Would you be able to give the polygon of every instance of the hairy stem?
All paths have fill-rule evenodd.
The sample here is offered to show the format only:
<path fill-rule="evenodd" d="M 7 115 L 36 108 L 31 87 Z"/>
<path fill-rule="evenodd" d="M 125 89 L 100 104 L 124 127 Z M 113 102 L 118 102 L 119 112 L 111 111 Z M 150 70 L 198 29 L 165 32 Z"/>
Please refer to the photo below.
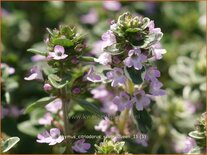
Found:
<path fill-rule="evenodd" d="M 124 135 L 124 130 L 127 122 L 129 118 L 129 109 L 125 109 L 121 114 L 119 118 L 119 130 L 122 135 Z M 134 85 L 131 80 L 127 79 L 125 86 L 125 91 L 130 94 L 133 94 L 134 90 Z"/>
<path fill-rule="evenodd" d="M 129 109 L 125 109 L 121 114 L 119 118 L 119 130 L 122 135 L 126 134 L 124 132 L 124 130 L 129 116 Z"/>
<path fill-rule="evenodd" d="M 66 144 L 66 152 L 68 153 L 72 153 L 71 144 L 70 140 L 68 138 L 70 134 L 70 126 L 68 118 L 68 111 L 69 113 L 68 109 L 69 111 L 68 107 L 70 103 L 70 98 L 69 100 L 66 96 L 66 92 L 64 88 L 62 90 L 61 88 L 62 104 L 63 117 L 64 125 L 64 132 Z"/>

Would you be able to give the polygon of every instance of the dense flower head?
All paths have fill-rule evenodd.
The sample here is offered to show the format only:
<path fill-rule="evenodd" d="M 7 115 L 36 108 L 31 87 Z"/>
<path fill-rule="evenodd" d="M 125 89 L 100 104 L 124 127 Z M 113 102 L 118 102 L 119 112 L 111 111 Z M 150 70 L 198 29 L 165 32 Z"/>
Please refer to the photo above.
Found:
<path fill-rule="evenodd" d="M 96 61 L 103 65 L 111 65 L 112 70 L 107 72 L 106 76 L 112 87 L 122 87 L 128 88 L 131 80 L 132 85 L 142 89 L 137 89 L 131 90 L 127 93 L 121 92 L 119 96 L 114 97 L 114 102 L 117 105 L 119 110 L 122 111 L 126 108 L 125 104 L 129 107 L 131 107 L 132 102 L 136 106 L 137 110 L 141 111 L 145 108 L 150 104 L 150 95 L 155 96 L 160 96 L 165 95 L 165 91 L 160 88 L 164 85 L 157 79 L 160 77 L 160 72 L 156 66 L 155 63 L 151 63 L 151 61 L 156 61 L 161 59 L 166 50 L 161 48 L 160 40 L 163 35 L 160 28 L 156 28 L 154 22 L 148 18 L 144 18 L 140 16 L 133 17 L 130 13 L 127 12 L 119 16 L 118 20 L 111 22 L 110 30 L 102 35 L 102 40 L 106 43 L 103 43 L 104 48 L 102 54 Z M 121 105 L 125 99 L 126 103 Z M 131 104 L 128 103 L 127 103 L 128 100 Z"/>

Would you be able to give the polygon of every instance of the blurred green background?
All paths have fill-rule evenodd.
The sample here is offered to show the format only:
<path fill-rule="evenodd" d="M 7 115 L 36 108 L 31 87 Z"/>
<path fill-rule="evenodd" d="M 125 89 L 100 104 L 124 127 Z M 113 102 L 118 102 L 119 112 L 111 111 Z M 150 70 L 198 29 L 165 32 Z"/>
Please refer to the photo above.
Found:
<path fill-rule="evenodd" d="M 104 7 L 103 2 L 70 2 L 52 1 L 50 2 L 2 2 L 2 26 L 2 43 L 1 41 L 2 57 L 1 62 L 15 69 L 15 73 L 6 77 L 3 81 L 1 89 L 2 103 L 2 136 L 17 136 L 21 139 L 17 146 L 9 152 L 12 153 L 55 153 L 55 150 L 45 144 L 37 144 L 35 134 L 40 130 L 39 126 L 34 127 L 23 123 L 33 116 L 24 115 L 22 112 L 26 106 L 41 97 L 46 96 L 46 93 L 42 90 L 42 86 L 36 82 L 28 82 L 24 80 L 27 71 L 34 63 L 31 59 L 32 54 L 25 51 L 32 47 L 42 47 L 43 41 L 46 37 L 46 28 L 56 28 L 61 24 L 65 24 L 78 27 L 80 31 L 86 33 L 87 40 L 89 48 L 93 51 L 96 41 L 100 40 L 101 36 L 109 27 L 110 21 L 117 18 L 122 13 L 128 11 L 136 15 L 146 16 L 155 21 L 156 27 L 160 27 L 164 35 L 161 41 L 163 46 L 167 51 L 162 60 L 158 62 L 158 67 L 162 74 L 161 79 L 169 95 L 158 99 L 152 110 L 154 123 L 153 131 L 150 134 L 149 147 L 133 146 L 129 148 L 129 153 L 180 153 L 178 148 L 181 146 L 188 132 L 193 130 L 193 126 L 196 120 L 206 108 L 206 97 L 205 93 L 206 89 L 206 34 L 206 2 L 120 2 L 121 8 L 116 10 Z M 84 132 L 88 133 L 92 132 L 91 127 L 86 126 Z"/>

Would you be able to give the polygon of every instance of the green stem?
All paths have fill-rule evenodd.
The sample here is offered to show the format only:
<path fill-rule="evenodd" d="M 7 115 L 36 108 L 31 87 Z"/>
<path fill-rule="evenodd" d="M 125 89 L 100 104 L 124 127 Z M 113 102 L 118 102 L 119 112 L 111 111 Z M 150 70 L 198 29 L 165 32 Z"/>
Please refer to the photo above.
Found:
<path fill-rule="evenodd" d="M 129 118 L 129 109 L 125 109 L 121 114 L 119 118 L 119 123 L 118 127 L 119 125 L 119 130 L 122 135 L 124 135 L 124 130 L 127 122 Z M 130 94 L 133 94 L 134 90 L 134 85 L 131 80 L 127 79 L 127 81 L 125 85 L 125 91 Z"/>
<path fill-rule="evenodd" d="M 126 123 L 128 119 L 129 113 L 129 109 L 125 109 L 121 114 L 119 118 L 119 130 L 122 135 L 124 135 L 124 131 L 126 124 Z"/>
<path fill-rule="evenodd" d="M 68 137 L 70 134 L 70 126 L 68 118 L 68 109 L 69 111 L 68 106 L 70 103 L 70 98 L 69 100 L 66 96 L 66 91 L 63 89 L 65 88 L 61 89 L 62 103 L 63 118 L 64 124 L 64 132 L 66 143 L 66 152 L 71 153 L 72 153 L 72 151 L 70 141 L 68 138 Z"/>

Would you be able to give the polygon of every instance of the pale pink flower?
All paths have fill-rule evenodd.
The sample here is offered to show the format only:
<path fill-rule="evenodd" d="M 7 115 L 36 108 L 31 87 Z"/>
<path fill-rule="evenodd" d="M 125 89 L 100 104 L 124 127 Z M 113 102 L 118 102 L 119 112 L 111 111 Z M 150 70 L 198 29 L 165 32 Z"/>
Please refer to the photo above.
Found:
<path fill-rule="evenodd" d="M 65 138 L 61 135 L 60 134 L 60 130 L 57 128 L 53 128 L 49 130 L 51 131 L 50 132 L 46 131 L 41 134 L 38 134 L 37 137 L 38 138 L 37 141 L 39 143 L 48 143 L 50 145 L 54 145 L 58 143 L 61 143 L 64 139 Z"/>
<path fill-rule="evenodd" d="M 42 72 L 39 67 L 35 66 L 31 68 L 30 71 L 30 75 L 29 76 L 24 78 L 26 80 L 39 80 L 43 81 L 44 80 L 43 77 Z"/>
<path fill-rule="evenodd" d="M 142 90 L 136 90 L 133 95 L 132 102 L 135 103 L 136 107 L 137 110 L 140 111 L 141 111 L 150 104 L 150 98 L 147 96 L 146 95 L 144 91 Z"/>
<path fill-rule="evenodd" d="M 53 119 L 53 118 L 51 114 L 47 112 L 43 117 L 38 120 L 39 124 L 42 125 L 51 125 L 51 123 Z"/>
<path fill-rule="evenodd" d="M 88 78 L 86 79 L 92 82 L 101 82 L 101 77 L 95 73 L 94 69 L 95 68 L 91 67 L 88 73 L 86 78 Z"/>
<path fill-rule="evenodd" d="M 82 15 L 81 18 L 80 17 L 82 23 L 89 24 L 95 24 L 98 20 L 98 15 L 96 10 L 95 9 L 91 9 L 88 13 L 89 14 Z"/>
<path fill-rule="evenodd" d="M 59 98 L 57 98 L 51 102 L 44 107 L 48 110 L 47 111 L 54 113 L 57 113 L 60 109 L 61 111 L 62 105 L 62 100 Z"/>
<path fill-rule="evenodd" d="M 73 150 L 77 152 L 84 153 L 85 153 L 90 149 L 91 145 L 90 143 L 85 143 L 85 139 L 81 139 L 76 141 L 75 141 L 74 145 L 72 147 Z"/>
<path fill-rule="evenodd" d="M 94 61 L 99 63 L 103 65 L 107 65 L 111 63 L 112 61 L 112 59 L 111 54 L 110 54 L 106 52 L 102 53 L 98 58 L 99 59 L 94 59 Z"/>
<path fill-rule="evenodd" d="M 54 47 L 54 52 L 49 52 L 49 55 L 47 56 L 52 57 L 52 59 L 56 60 L 60 60 L 64 59 L 69 55 L 65 54 L 65 50 L 63 46 L 57 45 Z"/>
<path fill-rule="evenodd" d="M 103 4 L 105 9 L 112 11 L 117 11 L 121 9 L 121 5 L 120 2 L 116 1 L 104 1 Z"/>

